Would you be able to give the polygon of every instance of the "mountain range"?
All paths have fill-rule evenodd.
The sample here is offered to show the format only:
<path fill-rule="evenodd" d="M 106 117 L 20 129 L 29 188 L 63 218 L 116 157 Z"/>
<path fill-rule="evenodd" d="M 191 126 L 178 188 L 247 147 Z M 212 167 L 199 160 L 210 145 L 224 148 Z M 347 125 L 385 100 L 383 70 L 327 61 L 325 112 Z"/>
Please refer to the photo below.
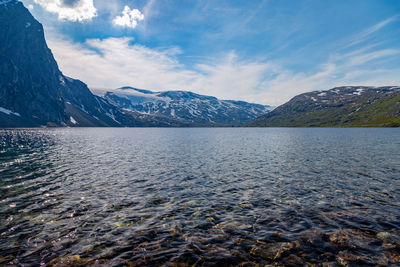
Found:
<path fill-rule="evenodd" d="M 340 87 L 325 91 L 319 91 L 302 94 L 275 109 L 269 106 L 249 103 L 241 101 L 223 100 L 186 91 L 163 91 L 157 92 L 129 87 L 107 90 L 100 94 L 94 95 L 86 84 L 78 80 L 66 76 L 60 71 L 51 51 L 46 44 L 43 27 L 18 0 L 0 0 L 0 127 L 38 127 L 42 126 L 93 127 L 202 127 L 229 126 L 280 127 L 338 127 L 371 126 L 375 127 L 400 126 L 400 87 L 391 86 L 383 87 L 352 86 Z"/>
<path fill-rule="evenodd" d="M 185 91 L 173 91 L 155 92 L 128 87 L 124 87 L 112 91 L 106 92 L 103 97 L 111 103 L 123 109 L 124 110 L 161 119 L 168 118 L 184 125 L 199 126 L 239 126 L 246 122 L 250 122 L 255 118 L 273 109 L 269 106 L 254 104 L 241 101 L 224 100 L 220 100 L 214 97 L 201 95 Z"/>
<path fill-rule="evenodd" d="M 110 92 L 103 97 L 94 95 L 83 82 L 66 76 L 60 71 L 51 51 L 46 44 L 43 27 L 18 0 L 0 0 L 0 127 L 74 126 L 120 127 L 149 126 L 236 126 L 246 123 L 268 111 L 268 106 L 258 105 L 235 101 L 222 101 L 212 97 L 198 95 L 190 92 L 168 92 L 154 93 L 147 91 L 141 91 L 143 95 L 152 96 L 147 98 L 156 101 L 136 101 L 132 95 L 133 91 L 140 93 L 138 89 L 126 90 L 118 90 L 114 93 Z M 127 99 L 131 99 L 129 103 L 125 103 Z"/>
<path fill-rule="evenodd" d="M 288 102 L 278 107 L 273 111 L 262 116 L 249 123 L 248 126 L 261 127 L 400 127 L 400 87 L 395 86 L 381 87 L 351 86 L 333 88 L 333 89 L 325 91 L 317 91 L 298 95 Z"/>

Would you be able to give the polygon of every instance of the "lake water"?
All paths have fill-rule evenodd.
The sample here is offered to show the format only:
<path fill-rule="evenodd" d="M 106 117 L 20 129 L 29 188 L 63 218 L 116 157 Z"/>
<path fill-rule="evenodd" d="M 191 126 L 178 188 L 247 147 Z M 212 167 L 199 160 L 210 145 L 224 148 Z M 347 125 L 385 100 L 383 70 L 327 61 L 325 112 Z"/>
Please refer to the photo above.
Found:
<path fill-rule="evenodd" d="M 271 264 L 294 266 L 309 264 L 330 266 L 389 265 L 400 265 L 400 129 L 261 129 L 256 128 L 176 129 L 112 129 L 95 128 L 91 129 L 46 129 L 0 130 L 0 265 L 33 266 L 45 265 L 54 266 L 160 266 L 251 266 Z"/>

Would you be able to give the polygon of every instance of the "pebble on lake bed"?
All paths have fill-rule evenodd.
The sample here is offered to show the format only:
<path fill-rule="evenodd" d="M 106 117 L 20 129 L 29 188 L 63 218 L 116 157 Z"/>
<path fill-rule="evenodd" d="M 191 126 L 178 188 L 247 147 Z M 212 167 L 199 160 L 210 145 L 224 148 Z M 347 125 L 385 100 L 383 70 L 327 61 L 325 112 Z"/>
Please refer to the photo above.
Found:
<path fill-rule="evenodd" d="M 253 247 L 250 252 L 251 255 L 258 257 L 267 258 L 265 259 L 275 260 L 281 257 L 284 252 L 292 250 L 294 248 L 299 246 L 300 245 L 296 243 L 284 242 L 278 242 L 280 243 L 275 243 L 264 245 Z"/>
<path fill-rule="evenodd" d="M 390 233 L 386 232 L 380 232 L 376 234 L 377 238 L 383 241 L 385 241 L 389 239 L 390 237 Z"/>

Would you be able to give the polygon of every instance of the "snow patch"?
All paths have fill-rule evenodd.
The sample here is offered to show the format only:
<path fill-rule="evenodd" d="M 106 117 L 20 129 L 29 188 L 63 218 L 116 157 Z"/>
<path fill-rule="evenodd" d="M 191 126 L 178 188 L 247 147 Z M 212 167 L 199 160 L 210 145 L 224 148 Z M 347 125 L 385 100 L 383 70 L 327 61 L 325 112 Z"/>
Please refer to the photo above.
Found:
<path fill-rule="evenodd" d="M 321 97 L 326 96 L 326 92 L 321 92 L 323 93 L 319 93 L 318 96 Z"/>
<path fill-rule="evenodd" d="M 84 105 L 82 104 L 81 103 L 81 108 L 80 109 L 84 112 L 88 114 L 90 113 L 86 110 Z"/>
<path fill-rule="evenodd" d="M 64 87 L 65 85 L 66 84 L 64 79 L 63 76 L 60 75 L 59 78 L 60 82 Z"/>
<path fill-rule="evenodd" d="M 356 92 L 353 92 L 354 95 L 361 95 L 364 91 L 364 89 L 357 89 Z"/>
<path fill-rule="evenodd" d="M 70 122 L 75 125 L 77 124 L 77 122 L 71 115 L 70 117 Z"/>
<path fill-rule="evenodd" d="M 106 115 L 116 122 L 116 123 L 121 124 L 120 122 L 116 120 L 115 116 L 111 109 L 110 108 L 109 112 L 106 112 Z"/>
<path fill-rule="evenodd" d="M 69 77 L 65 76 L 64 77 L 67 81 L 72 82 L 75 80 Z"/>
<path fill-rule="evenodd" d="M 315 102 L 317 102 L 317 99 L 315 97 L 311 97 L 311 100 Z"/>
<path fill-rule="evenodd" d="M 4 113 L 8 115 L 10 115 L 19 116 L 20 118 L 20 114 L 16 112 L 14 112 L 8 109 L 0 107 L 0 112 Z"/>
<path fill-rule="evenodd" d="M 144 103 L 165 102 L 169 102 L 171 99 L 168 97 L 162 97 L 158 95 L 162 93 L 157 92 L 153 92 L 147 91 L 146 92 L 138 91 L 134 89 L 117 89 L 112 91 L 113 94 L 119 97 L 123 98 L 128 99 L 134 104 Z"/>
<path fill-rule="evenodd" d="M 28 21 L 25 26 L 25 28 L 29 28 L 31 25 L 30 21 L 29 23 Z"/>

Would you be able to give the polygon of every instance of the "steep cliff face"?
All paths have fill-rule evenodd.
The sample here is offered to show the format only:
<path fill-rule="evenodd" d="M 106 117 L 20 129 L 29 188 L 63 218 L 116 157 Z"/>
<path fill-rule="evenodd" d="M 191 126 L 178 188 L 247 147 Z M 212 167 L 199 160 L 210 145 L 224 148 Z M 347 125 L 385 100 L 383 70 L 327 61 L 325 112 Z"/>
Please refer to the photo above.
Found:
<path fill-rule="evenodd" d="M 8 119 L 1 120 L 1 126 L 17 126 L 22 123 L 25 126 L 33 126 L 44 125 L 51 123 L 60 125 L 68 119 L 67 115 L 64 111 L 64 104 L 61 79 L 63 75 L 59 70 L 50 50 L 46 44 L 42 25 L 34 19 L 28 10 L 19 1 L 3 1 L 0 7 L 0 107 L 9 110 L 20 116 L 10 115 Z"/>
<path fill-rule="evenodd" d="M 106 100 L 93 95 L 85 84 L 78 80 L 72 79 L 63 75 L 46 43 L 44 34 L 43 27 L 18 0 L 2 0 L 0 4 L 0 127 L 24 127 L 47 126 L 112 126 L 116 127 L 123 126 L 141 126 L 146 125 L 146 121 L 136 120 L 133 115 L 123 111 L 111 104 Z"/>

